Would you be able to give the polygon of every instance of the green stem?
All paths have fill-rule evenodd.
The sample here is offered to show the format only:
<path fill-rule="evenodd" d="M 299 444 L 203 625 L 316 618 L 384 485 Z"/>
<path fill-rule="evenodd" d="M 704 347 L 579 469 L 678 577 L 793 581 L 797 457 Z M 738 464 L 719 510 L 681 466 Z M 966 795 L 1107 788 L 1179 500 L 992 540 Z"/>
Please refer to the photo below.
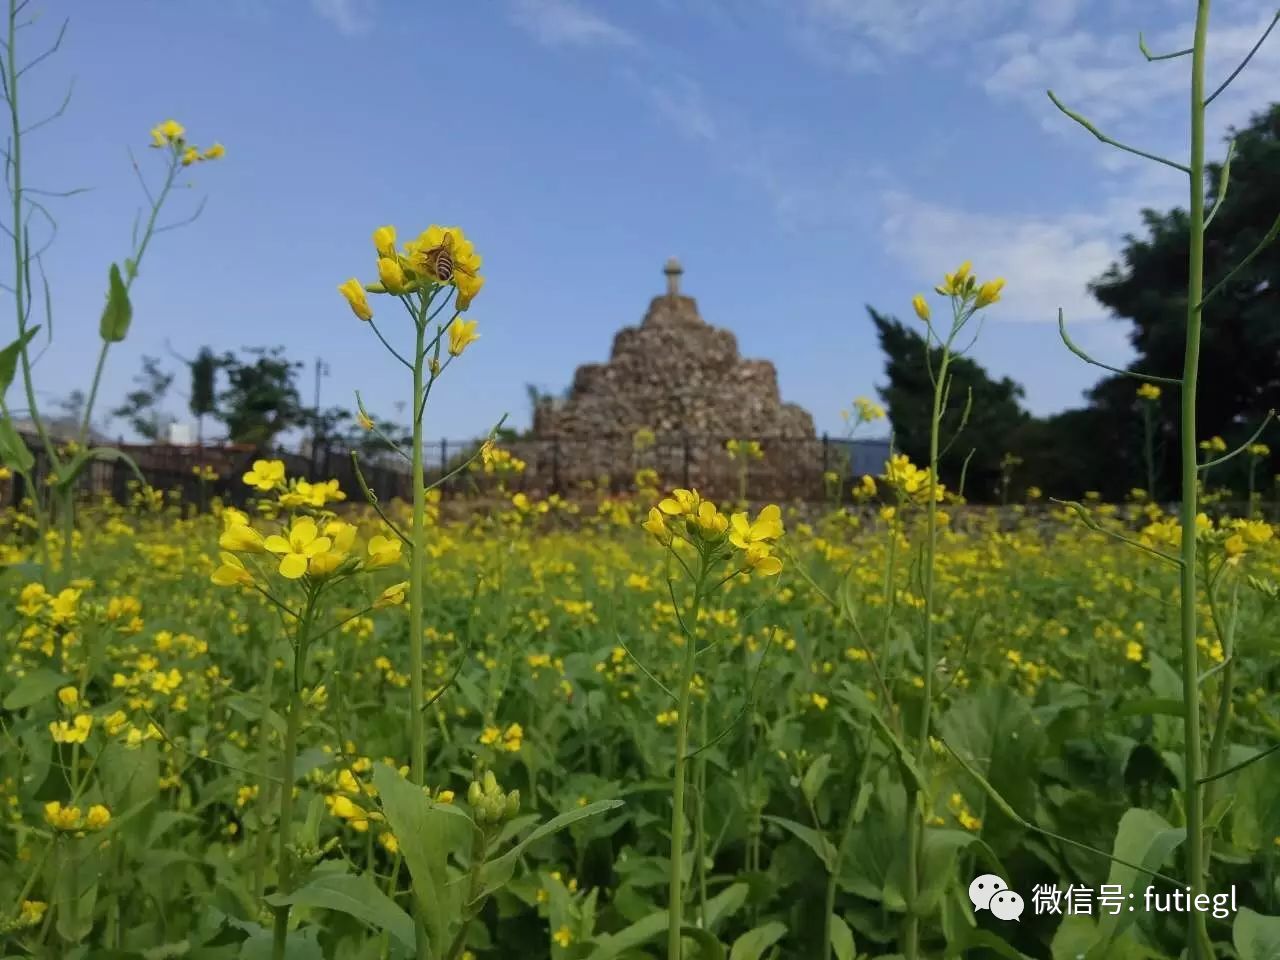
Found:
<path fill-rule="evenodd" d="M 683 915 L 683 861 L 685 829 L 686 767 L 692 686 L 695 669 L 697 623 L 707 571 L 703 565 L 695 585 L 692 608 L 684 630 L 685 642 L 679 696 L 675 765 L 672 790 L 673 802 L 670 861 L 668 920 L 668 960 L 681 960 Z"/>
<path fill-rule="evenodd" d="M 265 868 L 270 838 L 267 828 L 267 812 L 269 804 L 269 793 L 265 786 L 269 781 L 269 754 L 271 725 L 268 721 L 275 673 L 275 660 L 270 645 L 266 644 L 263 649 L 263 669 L 264 683 L 262 694 L 259 733 L 260 772 L 258 780 L 258 795 L 255 801 L 258 818 L 258 834 L 255 839 L 254 882 L 255 900 L 261 900 L 265 892 Z"/>
<path fill-rule="evenodd" d="M 29 257 L 23 225 L 22 130 L 19 107 L 18 86 L 20 71 L 17 65 L 16 44 L 20 4 L 15 0 L 9 0 L 6 89 L 10 116 L 11 130 L 8 148 L 11 173 L 12 227 L 15 266 L 14 293 L 18 333 L 20 338 L 26 333 L 28 308 L 31 296 L 26 280 Z M 23 342 L 19 352 L 29 416 L 36 429 L 49 460 L 50 469 L 56 471 L 60 464 L 56 450 L 39 414 L 30 362 L 29 345 Z M 38 511 L 40 506 L 38 492 L 33 490 L 32 499 Z"/>
<path fill-rule="evenodd" d="M 1197 784 L 1202 775 L 1202 751 L 1197 641 L 1197 482 L 1196 401 L 1202 318 L 1201 307 L 1204 279 L 1204 84 L 1205 50 L 1210 0 L 1199 0 L 1192 54 L 1189 256 L 1188 304 L 1181 398 L 1181 515 L 1180 620 L 1184 726 L 1184 791 L 1187 833 L 1188 881 L 1192 898 L 1205 892 L 1203 789 Z M 1189 920 L 1189 957 L 1193 960 L 1211 960 L 1213 953 L 1203 912 L 1192 911 Z"/>
<path fill-rule="evenodd" d="M 699 925 L 706 926 L 708 895 L 706 837 L 705 822 L 707 779 L 707 752 L 701 751 L 696 758 L 694 777 L 697 787 L 695 833 L 695 847 L 699 901 Z M 704 698 L 699 714 L 699 744 L 706 745 L 709 737 L 708 724 L 708 704 Z"/>
<path fill-rule="evenodd" d="M 429 300 L 423 306 L 416 329 L 413 375 L 413 409 L 415 413 L 413 427 L 411 481 L 413 485 L 413 514 L 411 532 L 409 599 L 409 663 L 411 692 L 410 715 L 410 777 L 412 782 L 420 786 L 425 784 L 425 734 L 423 669 L 424 599 L 424 552 L 426 501 L 425 496 L 423 454 L 423 419 L 426 320 L 424 316 Z M 413 914 L 415 923 L 415 950 L 418 960 L 426 960 L 430 952 L 428 936 L 422 911 L 415 897 Z"/>
<path fill-rule="evenodd" d="M 180 165 L 177 150 L 171 147 L 170 165 L 163 187 L 152 204 L 150 213 L 142 237 L 132 258 L 132 267 L 125 272 L 124 282 L 126 293 L 130 291 L 145 253 L 154 234 L 158 215 L 174 184 Z M 111 342 L 104 339 L 101 345 L 80 429 L 80 441 L 83 445 L 88 442 L 91 418 L 100 384 L 101 377 Z"/>
<path fill-rule="evenodd" d="M 277 864 L 277 891 L 286 894 L 291 892 L 292 862 L 289 848 L 292 842 L 292 824 L 294 805 L 293 793 L 296 775 L 296 754 L 303 710 L 302 684 L 308 650 L 309 636 L 315 609 L 316 595 L 313 591 L 309 596 L 299 628 L 295 650 L 294 666 L 281 769 Z M 276 908 L 273 938 L 272 960 L 284 960 L 285 956 L 290 908 L 287 904 Z"/>
<path fill-rule="evenodd" d="M 930 429 L 930 474 L 926 508 L 926 535 L 923 564 L 925 626 L 922 655 L 922 699 L 916 745 L 918 762 L 922 767 L 928 756 L 935 666 L 934 641 L 934 604 L 935 560 L 937 533 L 937 491 L 939 458 L 939 442 L 943 397 L 949 363 L 951 338 L 942 345 L 942 357 L 935 382 Z M 919 914 L 920 871 L 923 849 L 923 816 L 918 791 L 909 789 L 906 810 L 907 857 L 906 872 L 906 890 L 907 910 L 903 944 L 906 960 L 915 960 L 919 955 L 921 918 Z M 958 319 L 952 329 L 958 329 Z"/>

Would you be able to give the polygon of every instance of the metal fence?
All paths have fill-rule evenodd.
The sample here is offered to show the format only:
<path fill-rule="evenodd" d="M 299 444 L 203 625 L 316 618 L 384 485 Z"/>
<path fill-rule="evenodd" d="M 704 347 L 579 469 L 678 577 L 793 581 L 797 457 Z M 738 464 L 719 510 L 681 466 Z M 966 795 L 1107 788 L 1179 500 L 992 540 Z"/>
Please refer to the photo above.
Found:
<path fill-rule="evenodd" d="M 731 457 L 721 436 L 657 436 L 648 446 L 637 447 L 632 437 L 554 438 L 513 439 L 497 445 L 524 464 L 519 472 L 469 463 L 482 441 L 442 439 L 424 442 L 424 465 L 428 483 L 439 483 L 443 497 L 483 498 L 524 492 L 529 495 L 593 496 L 633 491 L 639 471 L 654 471 L 657 485 L 693 487 L 716 499 L 737 498 L 745 491 L 747 498 L 816 502 L 849 495 L 850 480 L 865 473 L 881 474 L 889 449 L 889 440 L 851 440 L 844 438 L 758 438 L 760 457 Z M 288 476 L 319 480 L 336 479 L 351 499 L 360 497 L 360 485 L 349 449 L 321 447 L 312 454 L 282 451 L 266 452 L 242 445 L 142 445 L 118 443 L 111 446 L 129 455 L 150 487 L 173 492 L 184 502 L 202 505 L 215 495 L 230 503 L 242 504 L 252 492 L 240 479 L 258 457 L 283 460 Z M 360 476 L 380 500 L 411 499 L 408 464 L 393 454 L 382 452 L 375 458 L 359 456 Z M 119 459 L 91 462 L 78 481 L 77 492 L 86 497 L 108 496 L 125 503 L 136 475 Z M 33 436 L 25 438 L 36 460 L 34 473 L 37 484 L 44 485 L 50 469 L 43 448 Z M 0 503 L 17 503 L 25 494 L 20 476 L 0 482 Z M 213 478 L 200 477 L 208 468 Z"/>

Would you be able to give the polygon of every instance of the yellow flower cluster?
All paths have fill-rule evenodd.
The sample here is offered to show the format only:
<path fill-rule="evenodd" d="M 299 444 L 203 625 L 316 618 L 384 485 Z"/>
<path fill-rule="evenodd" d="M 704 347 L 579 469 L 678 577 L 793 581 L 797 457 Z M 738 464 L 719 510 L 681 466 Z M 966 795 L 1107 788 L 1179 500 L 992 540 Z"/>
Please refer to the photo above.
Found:
<path fill-rule="evenodd" d="M 398 564 L 403 542 L 396 536 L 375 535 L 367 541 L 365 558 L 359 557 L 355 546 L 357 527 L 322 511 L 317 516 L 295 515 L 280 533 L 265 535 L 253 527 L 245 513 L 229 506 L 222 511 L 223 531 L 219 539 L 221 564 L 212 572 L 212 582 L 220 586 L 253 586 L 257 580 L 240 555 L 259 556 L 275 559 L 277 574 L 291 581 L 309 577 L 314 581 L 337 575 L 348 575 L 363 569 L 377 569 Z M 286 481 L 283 463 L 258 459 L 243 480 L 262 492 L 281 490 L 279 505 L 291 510 L 306 509 L 320 511 L 331 502 L 346 499 L 336 480 L 311 484 L 303 480 Z M 386 589 L 374 606 L 384 606 L 403 602 L 403 590 L 397 584 Z"/>
<path fill-rule="evenodd" d="M 522 726 L 518 723 L 512 723 L 504 730 L 492 725 L 485 727 L 479 738 L 480 743 L 486 746 L 493 746 L 509 753 L 518 753 L 521 749 L 524 735 Z"/>
<path fill-rule="evenodd" d="M 886 483 L 896 491 L 902 500 L 917 503 L 926 503 L 930 495 L 931 479 L 931 471 L 927 468 L 920 468 L 914 465 L 906 454 L 896 452 L 886 463 L 885 472 L 882 476 Z M 940 503 L 944 498 L 945 486 L 938 482 L 933 488 L 934 499 Z"/>
<path fill-rule="evenodd" d="M 731 460 L 736 460 L 740 458 L 748 460 L 759 460 L 763 458 L 763 451 L 759 442 L 754 440 L 749 441 L 732 439 L 726 442 L 725 448 Z"/>
<path fill-rule="evenodd" d="M 185 128 L 179 123 L 171 119 L 163 122 L 152 128 L 150 147 L 155 148 L 169 148 L 175 151 L 184 167 L 199 162 L 218 159 L 224 156 L 226 151 L 222 144 L 216 142 L 206 150 L 202 151 L 197 147 L 187 142 Z"/>
<path fill-rule="evenodd" d="M 105 828 L 111 822 L 111 812 L 107 806 L 100 804 L 92 805 L 87 812 L 82 812 L 80 807 L 73 805 L 64 806 L 60 801 L 50 801 L 44 805 L 44 816 L 47 823 L 57 831 L 81 833 L 85 831 L 96 831 Z"/>
<path fill-rule="evenodd" d="M 703 500 L 696 490 L 676 489 L 650 511 L 648 517 L 640 526 L 665 545 L 670 546 L 676 538 L 710 552 L 711 557 L 726 543 L 742 551 L 742 572 L 750 571 L 767 576 L 779 574 L 782 567 L 780 559 L 772 555 L 772 544 L 784 534 L 780 508 L 773 504 L 763 507 L 754 521 L 749 521 L 745 512 L 726 517 L 712 502 Z M 669 527 L 667 517 L 673 521 Z"/>
<path fill-rule="evenodd" d="M 429 294 L 450 284 L 457 290 L 457 311 L 466 311 L 485 282 L 479 275 L 481 258 L 460 228 L 432 225 L 398 251 L 396 229 L 391 226 L 379 227 L 372 235 L 377 258 L 378 283 L 365 285 L 353 277 L 337 287 L 358 319 L 371 321 L 373 314 L 365 292 L 403 296 L 418 293 Z M 450 352 L 456 356 L 476 338 L 474 321 L 455 334 L 456 321 L 451 329 Z"/>
<path fill-rule="evenodd" d="M 1161 388 L 1155 384 L 1143 382 L 1136 390 L 1136 394 L 1139 399 L 1147 401 L 1155 401 L 1159 399 L 1161 395 Z"/>
<path fill-rule="evenodd" d="M 881 405 L 866 397 L 856 397 L 853 402 L 853 411 L 846 409 L 841 410 L 841 416 L 845 421 L 854 420 L 855 425 L 874 422 L 886 418 L 886 411 Z"/>

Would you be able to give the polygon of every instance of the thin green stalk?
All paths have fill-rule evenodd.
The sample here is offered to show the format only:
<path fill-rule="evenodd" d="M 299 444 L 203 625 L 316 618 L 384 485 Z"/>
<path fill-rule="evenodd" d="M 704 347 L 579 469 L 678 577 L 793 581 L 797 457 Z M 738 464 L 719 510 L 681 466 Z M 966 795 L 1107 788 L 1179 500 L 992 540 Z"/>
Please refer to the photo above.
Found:
<path fill-rule="evenodd" d="M 668 916 L 668 960 L 681 960 L 683 915 L 683 861 L 685 830 L 686 770 L 692 686 L 695 667 L 696 641 L 696 628 L 706 577 L 705 564 L 695 584 L 691 614 L 684 629 L 685 641 L 679 696 L 675 766 L 672 791 L 673 801 L 673 812 L 672 816 Z"/>
<path fill-rule="evenodd" d="M 416 328 L 413 377 L 413 409 L 415 413 L 413 425 L 411 480 L 413 487 L 413 514 L 411 532 L 409 599 L 409 660 L 411 699 L 409 715 L 410 735 L 410 777 L 412 782 L 420 786 L 425 784 L 425 719 L 422 708 L 424 701 L 423 671 L 424 595 L 424 549 L 426 508 L 423 457 L 423 419 L 426 316 L 420 315 Z M 415 951 L 417 960 L 426 960 L 430 952 L 428 936 L 423 915 L 415 896 L 413 913 L 415 926 Z M 422 307 L 424 313 L 429 302 Z"/>
<path fill-rule="evenodd" d="M 708 888 L 706 864 L 707 856 L 705 845 L 706 840 L 705 823 L 707 779 L 707 768 L 706 751 L 701 751 L 695 761 L 694 779 L 697 785 L 695 833 L 694 847 L 697 858 L 696 862 L 699 899 L 699 924 L 705 927 L 707 914 Z M 708 724 L 708 704 L 705 699 L 699 712 L 699 744 L 706 745 L 709 737 Z"/>
<path fill-rule="evenodd" d="M 1197 635 L 1197 542 L 1196 537 L 1197 485 L 1196 396 L 1201 333 L 1204 275 L 1204 88 L 1205 50 L 1210 0 L 1198 0 L 1191 73 L 1191 124 L 1188 306 L 1181 397 L 1181 518 L 1180 618 L 1184 727 L 1184 796 L 1186 809 L 1188 878 L 1193 898 L 1205 892 L 1203 789 L 1197 784 L 1202 775 L 1202 750 Z M 1188 936 L 1191 960 L 1211 960 L 1213 953 L 1203 912 L 1191 911 Z"/>
<path fill-rule="evenodd" d="M 942 345 L 942 357 L 935 382 L 930 429 L 930 474 L 926 508 L 926 537 L 923 562 L 925 628 L 922 653 L 922 698 L 916 748 L 918 761 L 922 766 L 927 758 L 932 714 L 933 680 L 935 666 L 934 643 L 934 593 L 937 528 L 937 496 L 940 436 L 943 396 L 947 383 L 947 372 L 951 357 L 951 337 Z M 920 808 L 918 791 L 909 789 L 906 811 L 907 854 L 906 885 L 907 913 L 904 934 L 904 954 L 907 960 L 917 960 L 920 947 L 920 918 L 919 911 L 920 871 L 923 848 L 923 812 Z"/>
<path fill-rule="evenodd" d="M 1154 444 L 1154 406 L 1152 401 L 1143 399 L 1144 439 L 1144 458 L 1146 470 L 1146 489 L 1149 499 L 1156 500 L 1155 483 Z"/>
<path fill-rule="evenodd" d="M 286 894 L 291 892 L 292 872 L 291 852 L 294 800 L 293 793 L 296 775 L 296 754 L 303 710 L 302 689 L 310 632 L 315 609 L 316 596 L 314 591 L 308 598 L 299 629 L 295 651 L 293 675 L 281 766 L 277 867 L 277 891 Z M 286 948 L 290 907 L 286 904 L 276 908 L 273 935 L 273 960 L 284 960 Z"/>
<path fill-rule="evenodd" d="M 16 0 L 10 0 L 8 22 L 6 86 L 11 129 L 8 147 L 11 182 L 12 216 L 12 231 L 15 263 L 14 294 L 18 333 L 21 338 L 27 330 L 27 311 L 31 295 L 26 283 L 29 252 L 23 227 L 22 126 L 20 118 L 18 88 L 20 72 L 16 58 L 19 4 Z M 52 470 L 56 470 L 60 463 L 55 447 L 46 431 L 38 409 L 32 374 L 28 344 L 24 343 L 19 352 L 29 416 L 36 428 Z M 39 511 L 38 492 L 33 489 L 33 502 Z"/>
<path fill-rule="evenodd" d="M 163 187 L 152 204 L 150 213 L 141 239 L 132 257 L 132 267 L 125 271 L 124 284 L 126 292 L 130 291 L 140 265 L 155 231 L 158 215 L 174 184 L 181 164 L 175 152 L 170 159 L 170 165 Z M 91 419 L 107 355 L 112 342 L 104 339 L 100 347 L 94 374 L 85 407 L 79 435 L 82 445 L 88 442 Z"/>
<path fill-rule="evenodd" d="M 264 679 L 259 726 L 260 775 L 258 785 L 258 796 L 255 804 L 258 815 L 258 834 L 255 840 L 254 871 L 254 891 L 256 900 L 261 900 L 265 891 L 265 867 L 270 835 L 266 827 L 269 793 L 265 786 L 268 781 L 269 751 L 271 725 L 268 720 L 276 668 L 270 645 L 263 645 Z"/>

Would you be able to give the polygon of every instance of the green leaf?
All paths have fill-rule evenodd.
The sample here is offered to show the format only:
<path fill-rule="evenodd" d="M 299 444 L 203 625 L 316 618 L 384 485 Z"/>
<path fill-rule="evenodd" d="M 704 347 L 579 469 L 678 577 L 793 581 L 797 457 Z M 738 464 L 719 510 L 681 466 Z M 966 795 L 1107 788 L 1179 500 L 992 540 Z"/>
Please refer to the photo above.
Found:
<path fill-rule="evenodd" d="M 766 815 L 762 818 L 774 823 L 791 833 L 807 845 L 821 861 L 829 873 L 835 865 L 836 853 L 834 845 L 820 832 L 790 819 L 771 815 Z"/>
<path fill-rule="evenodd" d="M 23 335 L 0 350 L 0 399 L 4 396 L 16 375 L 17 363 L 23 349 L 35 336 L 41 327 L 37 326 L 26 331 Z"/>
<path fill-rule="evenodd" d="M 1052 960 L 1078 960 L 1085 955 L 1097 941 L 1099 935 L 1096 923 L 1092 917 L 1079 915 L 1066 915 L 1054 933 L 1050 948 Z"/>
<path fill-rule="evenodd" d="M 302 907 L 328 909 L 348 914 L 381 931 L 386 931 L 410 951 L 414 949 L 415 938 L 413 922 L 410 916 L 383 893 L 368 875 L 323 874 L 314 878 L 307 885 L 287 896 L 274 895 L 266 899 L 273 906 L 288 904 Z"/>
<path fill-rule="evenodd" d="M 1280 918 L 1258 914 L 1246 907 L 1242 907 L 1237 914 L 1233 926 L 1233 944 L 1239 956 L 1239 960 L 1280 960 Z"/>
<path fill-rule="evenodd" d="M 904 784 L 910 782 L 918 792 L 926 792 L 926 780 L 920 770 L 915 758 L 907 747 L 889 727 L 881 714 L 880 708 L 872 704 L 867 698 L 866 693 L 847 681 L 841 693 L 842 698 L 870 719 L 878 735 L 893 751 L 897 759 Z"/>
<path fill-rule="evenodd" d="M 684 937 L 694 940 L 697 944 L 701 960 L 724 960 L 725 956 L 723 946 L 715 936 L 705 929 L 685 925 L 681 927 L 681 932 Z"/>
<path fill-rule="evenodd" d="M 837 960 L 855 960 L 856 952 L 854 937 L 847 923 L 840 917 L 834 914 L 829 917 L 831 928 L 831 946 Z"/>
<path fill-rule="evenodd" d="M 662 910 L 649 915 L 614 934 L 607 934 L 596 937 L 597 947 L 588 955 L 587 960 L 613 960 L 627 951 L 637 947 L 657 937 L 668 929 L 668 911 Z"/>
<path fill-rule="evenodd" d="M 1119 705 L 1113 712 L 1115 716 L 1132 716 L 1155 715 L 1178 717 L 1184 716 L 1184 709 L 1182 700 L 1162 697 L 1148 697 L 1125 702 Z"/>
<path fill-rule="evenodd" d="M 962 935 L 959 943 L 948 943 L 946 958 L 965 958 L 977 956 L 996 956 L 1013 960 L 1028 960 L 1027 956 L 1014 948 L 994 933 L 980 929 L 972 929 Z M 981 951 L 974 948 L 986 948 Z"/>
<path fill-rule="evenodd" d="M 714 930 L 722 920 L 737 912 L 744 904 L 750 891 L 750 887 L 747 883 L 737 882 L 728 887 L 707 902 L 706 915 L 706 928 Z"/>
<path fill-rule="evenodd" d="M 451 883 L 448 861 L 450 855 L 468 850 L 476 828 L 468 816 L 453 806 L 434 802 L 418 787 L 384 764 L 377 764 L 372 776 L 385 816 L 400 845 L 400 849 L 411 875 L 413 890 L 434 951 L 439 954 L 450 941 L 453 927 L 462 916 L 464 893 L 462 885 Z"/>
<path fill-rule="evenodd" d="M 617 933 L 597 936 L 595 949 L 587 956 L 586 960 L 612 960 L 666 932 L 669 920 L 667 910 L 661 910 L 648 915 Z M 735 883 L 707 902 L 707 928 L 714 927 L 718 921 L 737 911 L 745 901 L 749 888 L 746 883 Z"/>
<path fill-rule="evenodd" d="M 801 783 L 802 792 L 807 801 L 811 804 L 815 803 L 818 795 L 830 771 L 831 758 L 829 754 L 822 754 L 807 769 Z"/>
<path fill-rule="evenodd" d="M 46 668 L 40 667 L 28 672 L 4 698 L 3 706 L 6 711 L 16 711 L 32 705 L 42 700 L 51 699 L 60 687 L 68 685 L 71 681 L 64 675 Z"/>
<path fill-rule="evenodd" d="M 959 701 L 946 712 L 938 724 L 945 742 L 982 776 L 996 809 L 976 810 L 983 822 L 980 834 L 998 853 L 1010 850 L 1021 841 L 1024 823 L 1035 813 L 1038 796 L 1037 777 L 1044 736 L 1042 728 L 1035 725 L 1028 702 L 1009 686 L 988 689 Z"/>
<path fill-rule="evenodd" d="M 100 321 L 100 335 L 103 341 L 109 343 L 117 343 L 124 340 L 128 332 L 132 317 L 132 308 L 127 289 L 118 265 L 113 263 L 110 268 L 107 302 Z"/>
<path fill-rule="evenodd" d="M 83 450 L 74 457 L 61 471 L 57 486 L 64 490 L 73 484 L 87 465 L 93 460 L 122 462 L 128 467 L 143 487 L 150 486 L 134 460 L 126 453 L 116 449 L 99 447 Z"/>
<path fill-rule="evenodd" d="M 623 806 L 622 800 L 610 799 L 600 801 L 563 813 L 538 827 L 506 853 L 485 864 L 481 872 L 481 892 L 478 899 L 482 899 L 503 886 L 510 880 L 520 856 L 527 847 L 538 840 L 564 829 L 580 821 Z"/>
<path fill-rule="evenodd" d="M 22 473 L 29 472 L 34 465 L 34 457 L 26 443 L 17 431 L 9 417 L 0 418 L 0 464 Z"/>
<path fill-rule="evenodd" d="M 1186 832 L 1184 828 L 1174 828 L 1163 818 L 1151 810 L 1131 807 L 1122 817 L 1118 826 L 1112 856 L 1140 865 L 1144 869 L 1140 871 L 1113 861 L 1109 872 L 1109 883 L 1119 885 L 1127 893 L 1139 894 L 1150 881 L 1151 873 L 1160 869 L 1172 853 L 1185 840 Z M 1101 918 L 1100 927 L 1101 938 L 1089 954 L 1090 960 L 1100 960 L 1107 955 L 1109 946 L 1137 919 L 1137 912 L 1125 911 L 1112 915 L 1109 911 Z"/>
<path fill-rule="evenodd" d="M 776 920 L 757 927 L 738 937 L 731 948 L 729 960 L 759 960 L 766 950 L 781 939 L 787 932 L 786 925 Z"/>

